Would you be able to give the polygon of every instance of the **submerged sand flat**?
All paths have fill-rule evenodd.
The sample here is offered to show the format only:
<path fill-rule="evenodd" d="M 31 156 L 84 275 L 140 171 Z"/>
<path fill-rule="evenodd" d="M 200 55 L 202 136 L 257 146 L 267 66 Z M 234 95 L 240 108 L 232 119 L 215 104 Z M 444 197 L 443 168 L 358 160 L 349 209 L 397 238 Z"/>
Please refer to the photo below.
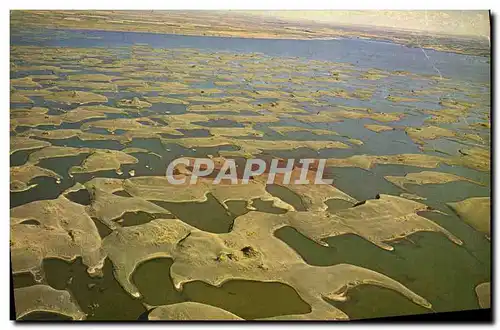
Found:
<path fill-rule="evenodd" d="M 53 313 L 77 320 L 114 319 L 114 298 L 121 297 L 116 309 L 131 321 L 147 310 L 149 320 L 245 319 L 245 310 L 259 304 L 243 293 L 242 305 L 229 306 L 230 297 L 209 301 L 210 291 L 228 295 L 223 287 L 236 280 L 242 288 L 268 284 L 292 291 L 295 299 L 283 297 L 281 312 L 266 314 L 256 307 L 252 319 L 277 320 L 344 320 L 370 314 L 372 310 L 443 311 L 470 309 L 487 306 L 485 283 L 490 281 L 490 83 L 411 71 L 381 69 L 374 62 L 361 65 L 255 52 L 217 51 L 200 48 L 153 47 L 148 44 L 85 47 L 44 45 L 11 45 L 10 172 L 11 209 L 10 238 L 17 318 L 29 319 L 36 312 Z M 333 185 L 307 185 L 267 184 L 268 174 L 250 179 L 248 185 L 213 184 L 212 178 L 199 178 L 196 184 L 171 185 L 164 174 L 170 161 L 180 157 L 214 159 L 217 174 L 226 158 L 236 159 L 239 181 L 245 159 L 296 159 L 291 178 L 299 178 L 299 158 L 326 159 L 325 177 L 333 179 Z M 110 18 L 109 12 L 53 12 L 47 14 L 36 12 L 12 18 L 17 23 L 33 18 L 29 26 L 48 25 L 48 17 L 56 18 L 60 27 L 86 28 L 91 17 Z M 132 13 L 123 13 L 108 22 L 112 29 L 129 30 L 138 25 L 157 32 L 177 31 L 178 26 L 141 21 Z M 36 34 L 37 42 L 107 38 L 62 30 L 49 37 Z M 141 269 L 160 260 L 170 260 L 166 273 L 154 273 L 144 284 L 134 281 Z M 377 306 L 365 307 L 374 297 L 368 293 L 352 303 L 349 298 L 368 287 L 378 287 L 390 293 L 377 299 Z M 403 271 L 399 274 L 384 268 L 386 258 L 393 258 Z M 175 178 L 191 178 L 192 165 L 176 169 Z M 243 28 L 226 31 L 214 28 L 208 35 L 241 35 Z M 274 37 L 259 26 L 246 32 L 249 36 Z M 289 30 L 281 36 L 306 39 L 304 31 Z M 168 289 L 168 294 L 149 304 L 149 294 Z M 71 278 L 65 278 L 58 262 L 73 268 Z M 380 266 L 354 261 L 364 256 L 380 262 Z M 436 259 L 441 254 L 450 255 L 448 263 Z M 454 280 L 442 281 L 437 274 L 445 274 Z M 263 289 L 258 299 L 270 300 Z M 191 34 L 200 21 L 183 32 Z M 363 242 L 354 248 L 348 245 L 357 240 Z M 289 231 L 287 240 L 278 233 Z M 326 29 L 315 36 L 330 34 Z M 307 178 L 314 179 L 315 170 Z"/>

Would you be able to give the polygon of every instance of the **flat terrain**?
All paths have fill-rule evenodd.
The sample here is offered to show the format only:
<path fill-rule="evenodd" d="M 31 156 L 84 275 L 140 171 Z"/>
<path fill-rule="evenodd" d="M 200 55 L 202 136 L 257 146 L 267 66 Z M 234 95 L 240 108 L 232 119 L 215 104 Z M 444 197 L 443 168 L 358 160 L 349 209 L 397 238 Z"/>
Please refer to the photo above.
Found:
<path fill-rule="evenodd" d="M 364 38 L 385 40 L 413 47 L 421 47 L 466 54 L 489 56 L 490 48 L 488 39 L 483 36 L 459 36 L 430 31 L 394 29 L 384 27 L 338 24 L 309 21 L 299 21 L 261 15 L 250 15 L 244 12 L 232 11 L 11 11 L 11 25 L 30 28 L 80 29 L 142 32 L 186 35 L 278 39 L 313 39 L 346 37 L 351 38 Z"/>
<path fill-rule="evenodd" d="M 120 27 L 134 30 L 154 24 L 135 24 L 134 13 L 116 14 L 110 22 L 92 28 L 76 20 L 62 20 L 68 29 L 45 29 L 46 17 L 68 14 L 53 12 L 17 17 L 11 31 L 10 68 L 10 244 L 17 319 L 131 320 L 150 319 L 343 320 L 484 308 L 490 305 L 490 273 L 491 117 L 489 65 L 486 58 L 428 50 L 428 58 L 417 48 L 370 40 L 278 40 L 166 35 L 160 33 L 116 32 Z M 333 179 L 333 185 L 285 185 L 280 174 L 274 184 L 266 184 L 267 173 L 245 184 L 213 184 L 212 178 L 199 179 L 195 185 L 170 185 L 165 176 L 167 164 L 179 157 L 214 159 L 218 174 L 225 159 L 235 159 L 239 178 L 246 159 L 297 159 L 291 174 L 295 179 L 300 171 L 299 158 L 326 159 L 325 177 Z M 193 163 L 177 170 L 175 177 L 190 179 Z M 103 13 L 76 13 L 72 18 L 86 20 Z"/>

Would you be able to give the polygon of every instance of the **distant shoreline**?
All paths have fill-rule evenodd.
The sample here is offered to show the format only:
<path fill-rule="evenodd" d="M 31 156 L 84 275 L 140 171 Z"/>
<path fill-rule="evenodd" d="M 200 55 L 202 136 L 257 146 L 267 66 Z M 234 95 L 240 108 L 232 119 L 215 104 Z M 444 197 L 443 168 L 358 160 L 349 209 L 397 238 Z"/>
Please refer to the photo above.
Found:
<path fill-rule="evenodd" d="M 293 40 L 334 40 L 343 38 L 348 39 L 361 39 L 387 42 L 412 47 L 431 49 L 438 51 L 477 56 L 490 56 L 489 43 L 479 38 L 436 35 L 427 35 L 409 31 L 397 31 L 389 29 L 385 30 L 377 28 L 335 26 L 322 24 L 289 22 L 239 14 L 215 12 L 166 12 L 90 11 L 11 11 L 11 27 L 60 29 L 147 33 L 193 36 L 264 39 Z"/>

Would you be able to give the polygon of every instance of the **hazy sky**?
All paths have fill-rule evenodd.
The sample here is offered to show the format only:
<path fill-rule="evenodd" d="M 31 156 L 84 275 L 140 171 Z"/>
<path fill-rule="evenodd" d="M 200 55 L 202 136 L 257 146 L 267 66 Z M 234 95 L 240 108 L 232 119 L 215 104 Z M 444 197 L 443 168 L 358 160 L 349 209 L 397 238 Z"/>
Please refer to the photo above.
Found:
<path fill-rule="evenodd" d="M 361 25 L 385 27 L 444 33 L 444 34 L 463 35 L 488 37 L 490 35 L 489 22 L 489 14 L 487 10 L 481 11 L 461 11 L 457 10 L 437 11 L 430 10 L 396 11 L 370 10 L 362 11 L 334 11 L 327 10 L 323 11 L 246 11 L 246 13 L 268 16 L 292 20 L 310 20 L 325 23 L 333 23 L 345 25 Z"/>

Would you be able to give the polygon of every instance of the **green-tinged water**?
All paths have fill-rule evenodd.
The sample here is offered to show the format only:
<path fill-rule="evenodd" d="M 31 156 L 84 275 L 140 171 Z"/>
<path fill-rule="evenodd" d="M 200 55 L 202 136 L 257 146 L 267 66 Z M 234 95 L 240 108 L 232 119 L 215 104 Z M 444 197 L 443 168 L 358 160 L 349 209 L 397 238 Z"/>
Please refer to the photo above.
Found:
<path fill-rule="evenodd" d="M 197 37 L 92 31 L 74 33 L 62 30 L 53 35 L 44 30 L 33 34 L 14 29 L 10 52 L 11 106 L 10 112 L 11 252 L 15 290 L 41 284 L 67 292 L 87 321 L 130 321 L 145 318 L 158 306 L 195 302 L 220 308 L 246 320 L 295 315 L 328 320 L 333 315 L 358 319 L 477 309 L 479 304 L 475 289 L 480 283 L 491 282 L 491 237 L 474 228 L 474 221 L 490 222 L 490 216 L 477 207 L 455 211 L 448 204 L 480 197 L 487 202 L 491 194 L 489 65 L 483 58 L 428 50 L 429 59 L 419 49 L 375 41 L 351 40 L 269 40 Z M 242 178 L 246 159 L 309 159 L 328 159 L 323 178 L 333 180 L 333 186 L 296 188 L 251 177 L 249 189 L 212 184 L 225 159 L 235 159 L 238 180 Z M 216 159 L 216 170 L 196 185 L 173 187 L 164 180 L 168 164 L 180 157 Z M 67 320 L 55 305 L 41 309 L 38 300 L 21 302 L 35 308 L 21 320 Z M 175 289 L 170 271 L 176 267 L 183 285 Z M 380 287 L 370 277 L 369 269 L 385 276 Z M 349 288 L 343 301 L 330 299 L 343 288 Z M 356 265 L 364 270 L 346 271 L 342 264 Z M 192 165 L 174 174 L 189 177 Z M 66 304 L 59 296 L 56 304 Z"/>

